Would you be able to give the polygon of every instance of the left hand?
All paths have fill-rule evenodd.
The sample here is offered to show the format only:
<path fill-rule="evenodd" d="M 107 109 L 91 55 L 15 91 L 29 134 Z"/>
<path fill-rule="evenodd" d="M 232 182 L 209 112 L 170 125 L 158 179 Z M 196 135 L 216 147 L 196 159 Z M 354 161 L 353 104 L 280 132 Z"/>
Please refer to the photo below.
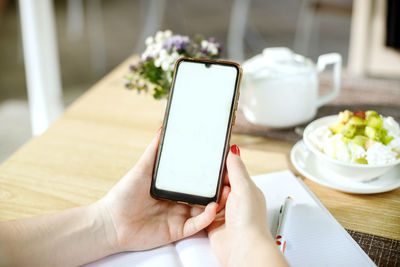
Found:
<path fill-rule="evenodd" d="M 106 238 L 116 252 L 125 251 L 137 251 L 149 249 L 161 246 L 192 235 L 205 228 L 214 220 L 218 208 L 218 204 L 213 202 L 207 205 L 205 209 L 168 201 L 156 200 L 150 196 L 150 188 L 155 161 L 161 133 L 161 129 L 159 131 L 135 166 L 114 186 L 104 198 L 94 204 L 100 212 L 104 222 Z"/>

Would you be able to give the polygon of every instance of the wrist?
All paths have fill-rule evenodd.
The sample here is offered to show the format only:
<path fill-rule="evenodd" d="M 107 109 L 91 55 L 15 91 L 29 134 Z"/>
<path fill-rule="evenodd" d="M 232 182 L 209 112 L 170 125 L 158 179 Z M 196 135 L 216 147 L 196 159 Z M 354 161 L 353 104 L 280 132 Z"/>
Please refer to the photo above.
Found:
<path fill-rule="evenodd" d="M 250 227 L 245 231 L 243 232 L 242 236 L 243 240 L 241 242 L 245 243 L 246 245 L 250 243 L 255 243 L 261 244 L 266 243 L 264 244 L 274 243 L 274 240 L 271 233 L 267 227 L 265 229 L 261 229 L 257 227 Z"/>
<path fill-rule="evenodd" d="M 260 255 L 267 254 L 268 251 L 277 249 L 273 238 L 271 234 L 268 229 L 264 230 L 259 229 L 255 228 L 250 228 L 241 233 L 234 242 L 234 247 L 232 247 L 232 252 L 228 261 L 228 266 L 247 266 L 252 259 L 256 259 L 260 258 Z"/>
<path fill-rule="evenodd" d="M 90 205 L 89 208 L 92 212 L 91 212 L 94 216 L 98 222 L 100 229 L 96 231 L 96 235 L 98 235 L 98 240 L 102 240 L 104 246 L 104 250 L 106 251 L 108 255 L 116 253 L 121 252 L 118 245 L 118 241 L 117 234 L 114 222 L 110 212 L 104 202 L 100 200 Z"/>

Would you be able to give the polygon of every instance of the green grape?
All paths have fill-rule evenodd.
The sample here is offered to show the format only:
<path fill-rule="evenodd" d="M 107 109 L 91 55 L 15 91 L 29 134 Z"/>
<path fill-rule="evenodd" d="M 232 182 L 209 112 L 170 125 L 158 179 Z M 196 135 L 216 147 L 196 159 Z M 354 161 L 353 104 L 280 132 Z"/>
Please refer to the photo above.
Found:
<path fill-rule="evenodd" d="M 347 145 L 351 140 L 351 139 L 344 136 L 342 138 L 343 143 Z"/>
<path fill-rule="evenodd" d="M 376 111 L 370 110 L 365 112 L 366 116 L 366 120 L 370 120 L 368 119 L 372 116 L 378 116 L 379 118 L 379 115 Z"/>
<path fill-rule="evenodd" d="M 355 136 L 365 136 L 365 126 L 358 126 L 357 128 L 356 126 L 356 131 L 354 135 Z"/>
<path fill-rule="evenodd" d="M 384 145 L 388 145 L 394 138 L 393 136 L 389 136 L 387 135 L 383 138 L 382 142 Z"/>
<path fill-rule="evenodd" d="M 375 128 L 367 126 L 365 129 L 365 135 L 371 139 L 374 139 L 375 140 L 377 134 L 377 130 Z"/>
<path fill-rule="evenodd" d="M 348 123 L 349 124 L 346 124 L 343 128 L 341 132 L 342 133 L 344 137 L 349 138 L 351 139 L 354 135 L 356 132 L 356 126 L 354 125 L 352 125 Z"/>
<path fill-rule="evenodd" d="M 365 150 L 366 146 L 366 145 L 369 139 L 367 137 L 360 135 L 356 135 L 351 141 L 352 144 L 358 145 L 364 148 Z"/>
<path fill-rule="evenodd" d="M 374 128 L 379 129 L 383 128 L 383 121 L 381 117 L 377 116 L 370 116 L 367 120 L 367 125 Z"/>
<path fill-rule="evenodd" d="M 361 118 L 356 116 L 352 116 L 349 121 L 348 124 L 358 126 L 362 126 L 366 125 L 366 121 L 365 120 Z"/>
<path fill-rule="evenodd" d="M 364 158 L 359 158 L 354 160 L 355 163 L 364 164 L 368 164 L 368 161 Z"/>
<path fill-rule="evenodd" d="M 386 145 L 394 138 L 389 136 L 388 137 L 387 130 L 383 128 L 382 128 L 378 130 L 377 129 L 376 139 L 377 141 L 382 143 L 382 144 Z"/>
<path fill-rule="evenodd" d="M 388 145 L 394 138 L 388 135 L 388 131 L 383 127 L 383 119 L 376 111 L 370 110 L 365 112 L 365 119 L 357 115 L 350 115 L 350 116 L 345 124 L 341 122 L 334 126 L 330 128 L 334 135 L 338 130 L 343 135 L 342 140 L 346 145 L 348 144 L 357 145 L 362 147 L 367 150 L 373 143 L 378 142 L 382 143 L 384 145 Z M 362 164 L 367 164 L 366 159 L 356 159 Z M 343 116 L 344 113 L 339 113 Z"/>

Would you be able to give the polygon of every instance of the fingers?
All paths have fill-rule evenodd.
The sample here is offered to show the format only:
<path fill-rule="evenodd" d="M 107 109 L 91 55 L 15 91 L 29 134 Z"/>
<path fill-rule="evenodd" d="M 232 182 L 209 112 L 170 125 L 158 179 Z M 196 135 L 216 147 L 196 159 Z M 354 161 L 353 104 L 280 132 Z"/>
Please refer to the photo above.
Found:
<path fill-rule="evenodd" d="M 217 229 L 220 229 L 225 223 L 225 215 L 224 213 L 222 214 L 219 213 L 216 218 L 206 229 L 206 232 L 210 235 L 208 236 L 212 235 L 213 231 Z"/>
<path fill-rule="evenodd" d="M 223 185 L 229 185 L 229 179 L 227 170 L 225 170 L 224 173 L 223 181 Z"/>
<path fill-rule="evenodd" d="M 161 135 L 162 129 L 163 128 L 160 128 L 157 133 L 152 140 L 139 160 L 136 165 L 136 167 L 142 169 L 140 170 L 144 172 L 148 171 L 152 172 L 154 165 L 157 153 Z"/>
<path fill-rule="evenodd" d="M 185 222 L 183 229 L 183 237 L 187 237 L 192 235 L 196 233 L 205 228 L 212 223 L 216 216 L 216 215 L 218 208 L 218 204 L 214 202 L 212 202 L 207 205 L 203 212 L 198 215 L 194 217 L 192 217 Z"/>
<path fill-rule="evenodd" d="M 217 212 L 218 212 L 225 208 L 226 203 L 228 198 L 228 196 L 230 192 L 230 187 L 225 185 L 224 185 L 222 190 L 220 199 L 219 203 L 219 207 Z"/>
<path fill-rule="evenodd" d="M 234 145 L 228 155 L 226 164 L 227 168 L 229 182 L 231 186 L 232 190 L 236 190 L 236 188 L 239 188 L 245 184 L 250 180 L 249 175 L 244 164 L 241 159 L 239 155 L 240 154 L 235 154 L 231 151 L 233 150 L 236 152 L 233 148 L 235 145 Z M 236 147 L 238 150 L 237 145 Z"/>

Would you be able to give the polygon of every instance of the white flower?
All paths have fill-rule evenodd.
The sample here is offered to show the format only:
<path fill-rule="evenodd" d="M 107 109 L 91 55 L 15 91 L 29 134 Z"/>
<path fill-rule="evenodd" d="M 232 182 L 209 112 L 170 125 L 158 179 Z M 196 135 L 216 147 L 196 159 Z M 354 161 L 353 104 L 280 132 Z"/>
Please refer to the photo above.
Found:
<path fill-rule="evenodd" d="M 162 62 L 161 67 L 164 71 L 168 71 L 170 68 L 170 62 L 166 60 Z"/>
<path fill-rule="evenodd" d="M 212 55 L 217 55 L 218 53 L 218 48 L 216 44 L 211 42 L 206 41 L 208 40 L 203 40 L 201 43 L 201 47 L 206 50 L 206 51 Z"/>
<path fill-rule="evenodd" d="M 172 31 L 171 30 L 167 30 L 164 32 L 164 36 L 167 37 L 171 37 L 172 35 Z"/>
<path fill-rule="evenodd" d="M 142 54 L 141 58 L 142 60 L 146 60 L 146 59 L 149 55 L 146 51 Z"/>
<path fill-rule="evenodd" d="M 218 54 L 218 50 L 217 46 L 213 43 L 209 43 L 208 50 L 211 54 L 212 55 L 216 55 Z"/>
<path fill-rule="evenodd" d="M 171 82 L 172 82 L 172 76 L 171 72 L 167 72 L 167 76 L 166 76 L 168 81 Z"/>
<path fill-rule="evenodd" d="M 164 60 L 167 58 L 168 54 L 167 50 L 165 49 L 161 49 L 159 52 L 159 59 L 163 61 Z"/>
<path fill-rule="evenodd" d="M 174 63 L 181 57 L 175 50 L 171 55 L 172 60 L 173 58 L 173 63 Z"/>
<path fill-rule="evenodd" d="M 160 59 L 159 60 L 158 58 L 154 60 L 154 64 L 156 67 L 160 67 L 162 63 Z"/>
<path fill-rule="evenodd" d="M 163 51 L 163 47 L 162 43 L 156 43 L 153 47 L 153 52 L 155 56 L 158 56 L 161 51 L 162 49 Z"/>
<path fill-rule="evenodd" d="M 151 37 L 147 37 L 145 41 L 145 43 L 147 46 L 153 43 L 154 42 L 154 38 L 150 36 Z"/>
<path fill-rule="evenodd" d="M 164 37 L 164 33 L 162 31 L 158 31 L 155 36 L 155 42 L 158 43 L 163 41 Z"/>
<path fill-rule="evenodd" d="M 139 79 L 137 82 L 137 86 L 139 87 L 143 87 L 145 85 L 145 81 L 143 79 Z"/>
<path fill-rule="evenodd" d="M 154 57 L 154 44 L 152 44 L 148 46 L 147 47 L 146 49 L 142 55 L 142 59 L 144 59 L 145 60 L 148 56 L 153 57 Z"/>

